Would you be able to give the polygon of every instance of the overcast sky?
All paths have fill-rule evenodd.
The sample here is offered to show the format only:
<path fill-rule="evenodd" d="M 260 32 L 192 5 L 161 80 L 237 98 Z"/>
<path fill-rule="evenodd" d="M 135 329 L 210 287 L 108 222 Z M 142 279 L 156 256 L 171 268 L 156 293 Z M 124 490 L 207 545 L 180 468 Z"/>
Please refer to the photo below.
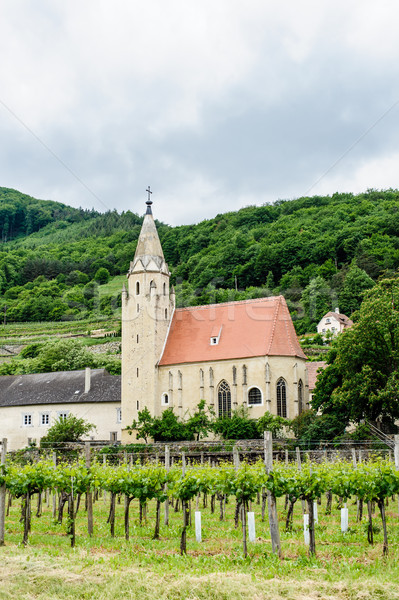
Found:
<path fill-rule="evenodd" d="M 40 198 L 103 211 L 110 209 L 144 212 L 147 186 L 152 185 L 155 217 L 172 225 L 192 223 L 249 205 L 309 195 L 399 187 L 399 4 L 394 0 L 299 0 L 1 0 L 0 9 L 0 184 Z"/>

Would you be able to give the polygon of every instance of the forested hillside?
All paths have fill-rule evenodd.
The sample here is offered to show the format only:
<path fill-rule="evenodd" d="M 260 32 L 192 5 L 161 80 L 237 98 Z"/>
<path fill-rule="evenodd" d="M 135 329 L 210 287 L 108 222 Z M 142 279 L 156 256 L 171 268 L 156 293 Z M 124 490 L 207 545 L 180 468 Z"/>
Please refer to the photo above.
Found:
<path fill-rule="evenodd" d="M 322 313 L 337 307 L 349 315 L 358 308 L 364 289 L 370 288 L 384 271 L 394 272 L 399 266 L 399 191 L 390 190 L 382 192 L 372 190 L 360 195 L 336 194 L 331 197 L 308 197 L 256 207 L 248 207 L 236 212 L 222 214 L 196 225 L 172 227 L 158 222 L 158 228 L 166 259 L 171 269 L 179 304 L 196 304 L 282 293 L 287 297 L 298 332 L 311 331 Z M 125 274 L 134 253 L 143 217 L 129 212 L 119 214 L 115 211 L 103 214 L 75 209 L 50 201 L 40 201 L 0 187 L 0 227 L 3 233 L 0 251 L 0 311 L 7 305 L 7 319 L 17 321 L 72 319 L 81 318 L 94 311 L 109 314 L 117 308 L 118 298 L 111 295 L 99 297 L 97 285 L 116 275 Z"/>
<path fill-rule="evenodd" d="M 54 221 L 65 224 L 82 221 L 90 218 L 98 213 L 81 209 L 76 209 L 57 202 L 40 200 L 31 197 L 11 189 L 0 187 L 0 223 L 1 241 L 5 242 L 21 236 L 25 236 L 37 231 Z"/>

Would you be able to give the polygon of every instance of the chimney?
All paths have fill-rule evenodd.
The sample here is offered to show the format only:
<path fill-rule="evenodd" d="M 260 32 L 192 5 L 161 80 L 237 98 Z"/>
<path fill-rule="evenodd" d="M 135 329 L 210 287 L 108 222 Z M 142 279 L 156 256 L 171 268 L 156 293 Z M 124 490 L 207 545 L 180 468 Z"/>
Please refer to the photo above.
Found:
<path fill-rule="evenodd" d="M 85 370 L 85 388 L 84 393 L 88 393 L 90 391 L 91 385 L 91 371 L 90 367 L 86 367 Z"/>
<path fill-rule="evenodd" d="M 335 309 L 335 313 L 340 314 L 339 312 L 339 308 L 337 306 Z"/>

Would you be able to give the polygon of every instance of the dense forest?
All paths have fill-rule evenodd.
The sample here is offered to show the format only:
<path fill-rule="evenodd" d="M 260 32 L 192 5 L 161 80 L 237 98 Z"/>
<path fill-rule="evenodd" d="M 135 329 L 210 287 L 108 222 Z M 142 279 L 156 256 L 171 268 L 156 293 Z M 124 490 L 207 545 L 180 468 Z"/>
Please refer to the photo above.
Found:
<path fill-rule="evenodd" d="M 298 333 L 314 331 L 316 322 L 325 311 L 337 308 L 350 316 L 359 306 L 365 289 L 371 288 L 381 275 L 395 272 L 399 266 L 399 190 L 380 191 L 370 190 L 362 194 L 335 194 L 331 197 L 315 196 L 277 202 L 259 207 L 251 206 L 235 212 L 225 213 L 195 225 L 173 227 L 157 222 L 165 257 L 171 269 L 179 305 L 219 302 L 282 293 L 287 299 Z M 125 274 L 133 257 L 143 217 L 127 211 L 121 214 L 114 211 L 103 214 L 71 208 L 57 202 L 38 200 L 6 188 L 0 188 L 0 227 L 2 234 L 0 252 L 0 310 L 7 310 L 7 319 L 11 321 L 78 319 L 94 311 L 108 314 L 118 308 L 119 297 L 98 296 L 98 285 L 116 275 Z"/>

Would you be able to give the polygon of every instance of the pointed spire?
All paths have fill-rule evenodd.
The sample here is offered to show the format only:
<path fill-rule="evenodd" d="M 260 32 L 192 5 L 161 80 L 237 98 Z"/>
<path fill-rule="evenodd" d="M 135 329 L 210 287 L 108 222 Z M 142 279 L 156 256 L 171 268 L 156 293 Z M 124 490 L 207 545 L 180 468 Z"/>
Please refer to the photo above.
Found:
<path fill-rule="evenodd" d="M 150 198 L 152 193 L 149 185 L 147 189 L 148 197 L 146 202 L 147 208 L 138 240 L 135 254 L 130 270 L 139 271 L 143 269 L 152 271 L 154 270 L 168 272 L 164 257 L 162 248 L 151 209 L 152 202 Z"/>

